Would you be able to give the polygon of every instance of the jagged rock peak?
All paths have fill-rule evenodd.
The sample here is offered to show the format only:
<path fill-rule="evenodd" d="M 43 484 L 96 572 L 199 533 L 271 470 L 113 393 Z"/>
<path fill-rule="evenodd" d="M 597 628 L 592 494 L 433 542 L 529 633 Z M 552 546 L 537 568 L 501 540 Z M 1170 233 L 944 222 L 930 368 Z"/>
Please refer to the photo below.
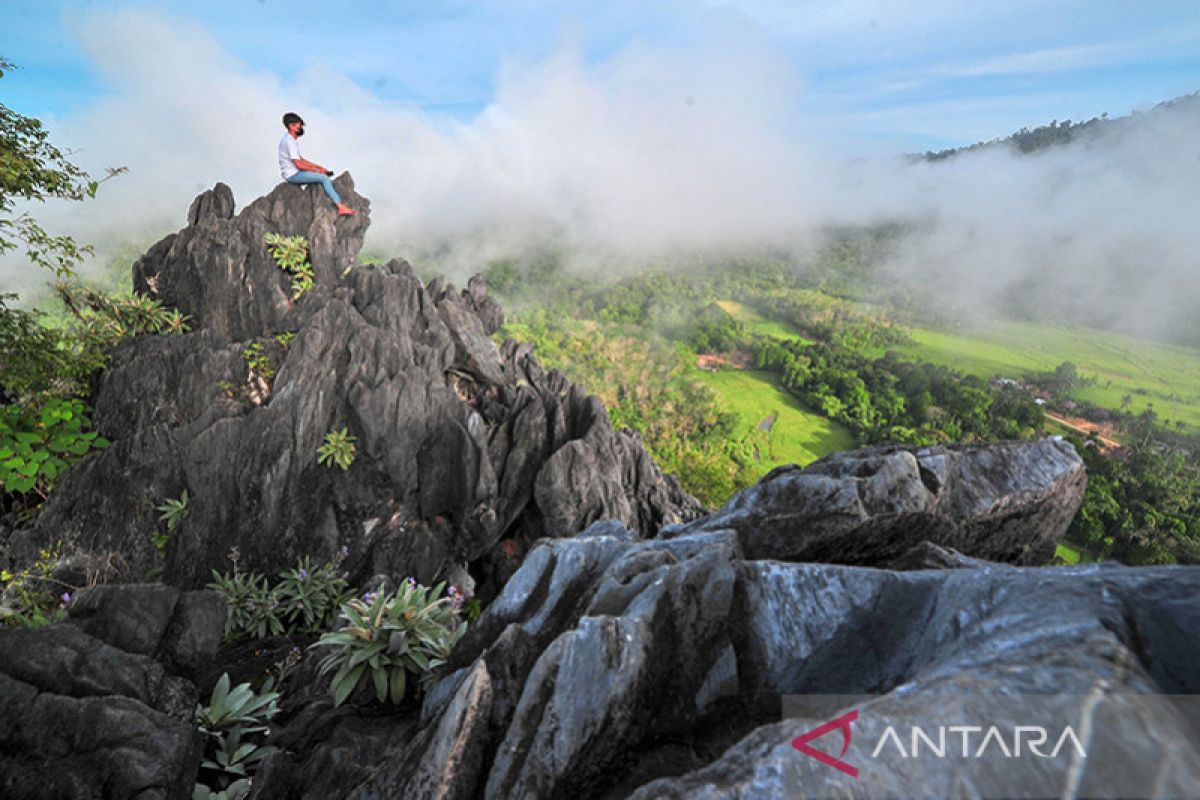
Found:
<path fill-rule="evenodd" d="M 193 329 L 210 330 L 215 337 L 228 341 L 238 341 L 280 330 L 294 303 L 287 276 L 270 257 L 263 240 L 267 233 L 304 237 L 309 243 L 309 256 L 316 286 L 335 287 L 354 264 L 370 221 L 370 202 L 356 192 L 352 177 L 346 172 L 333 182 L 345 202 L 359 210 L 355 216 L 339 216 L 319 186 L 302 187 L 284 182 L 234 215 L 235 201 L 230 187 L 220 182 L 194 199 L 187 214 L 188 226 L 162 239 L 135 263 L 133 270 L 134 289 L 190 316 Z"/>
<path fill-rule="evenodd" d="M 647 537 L 664 523 L 692 520 L 702 508 L 654 464 L 635 434 L 614 431 L 603 404 L 558 373 L 543 370 L 526 345 L 492 343 L 504 315 L 478 275 L 461 291 L 436 278 L 425 287 L 404 259 L 366 267 L 356 261 L 371 207 L 344 174 L 334 184 L 360 216 L 339 218 L 320 191 L 283 184 L 234 215 L 232 193 L 220 183 L 193 201 L 188 226 L 156 243 L 134 267 L 135 287 L 192 316 L 193 331 L 182 336 L 141 336 L 120 346 L 98 383 L 93 421 L 114 446 L 85 460 L 67 474 L 33 527 L 13 534 L 16 559 L 55 539 L 86 552 L 118 555 L 138 575 L 154 563 L 155 507 L 188 491 L 190 510 L 166 549 L 165 580 L 183 586 L 201 586 L 215 569 L 228 569 L 231 547 L 241 553 L 242 567 L 274 573 L 306 555 L 322 559 L 347 546 L 354 578 L 413 576 L 430 583 L 471 563 L 476 580 L 497 588 L 532 542 L 543 536 L 571 536 L 598 519 L 616 518 Z M 307 237 L 316 281 L 298 300 L 262 241 L 268 232 Z M 318 463 L 317 454 L 328 433 L 344 429 L 355 438 L 354 460 L 346 471 Z"/>

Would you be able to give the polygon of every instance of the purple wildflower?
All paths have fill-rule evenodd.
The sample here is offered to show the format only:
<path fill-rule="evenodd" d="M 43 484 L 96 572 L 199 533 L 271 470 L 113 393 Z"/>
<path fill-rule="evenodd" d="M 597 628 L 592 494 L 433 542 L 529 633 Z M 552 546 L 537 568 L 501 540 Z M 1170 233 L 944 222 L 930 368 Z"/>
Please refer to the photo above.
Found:
<path fill-rule="evenodd" d="M 308 571 L 303 567 L 298 570 L 298 576 L 300 580 L 307 580 L 308 576 Z"/>
<path fill-rule="evenodd" d="M 64 592 L 61 596 L 61 600 L 63 604 L 69 604 L 72 598 L 69 592 Z"/>
<path fill-rule="evenodd" d="M 342 545 L 339 552 L 342 558 L 347 558 L 350 553 L 349 549 L 347 545 Z"/>

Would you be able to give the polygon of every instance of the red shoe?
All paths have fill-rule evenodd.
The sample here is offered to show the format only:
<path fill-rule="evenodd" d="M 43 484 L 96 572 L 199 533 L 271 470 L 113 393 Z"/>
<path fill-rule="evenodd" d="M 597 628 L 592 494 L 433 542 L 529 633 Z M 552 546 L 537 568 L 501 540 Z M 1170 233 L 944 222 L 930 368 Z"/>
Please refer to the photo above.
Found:
<path fill-rule="evenodd" d="M 340 203 L 337 208 L 339 215 L 344 216 L 356 215 L 358 211 L 350 208 Z"/>

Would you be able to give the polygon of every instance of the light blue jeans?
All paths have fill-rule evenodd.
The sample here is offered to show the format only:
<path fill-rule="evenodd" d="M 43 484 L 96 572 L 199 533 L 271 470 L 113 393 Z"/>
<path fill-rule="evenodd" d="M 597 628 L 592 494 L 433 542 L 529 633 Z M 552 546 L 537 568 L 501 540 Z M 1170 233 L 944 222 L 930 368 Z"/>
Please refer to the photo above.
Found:
<path fill-rule="evenodd" d="M 340 197 L 333 187 L 331 179 L 327 175 L 320 173 L 308 171 L 301 171 L 285 179 L 290 183 L 295 184 L 321 184 L 325 192 L 336 205 L 341 203 Z"/>

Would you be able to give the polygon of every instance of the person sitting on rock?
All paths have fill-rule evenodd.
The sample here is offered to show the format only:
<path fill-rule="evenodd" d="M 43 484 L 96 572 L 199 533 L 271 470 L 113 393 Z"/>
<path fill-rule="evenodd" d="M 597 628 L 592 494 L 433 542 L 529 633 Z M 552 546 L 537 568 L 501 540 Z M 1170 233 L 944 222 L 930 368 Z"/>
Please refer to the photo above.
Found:
<path fill-rule="evenodd" d="M 304 134 L 304 122 L 300 116 L 289 111 L 283 117 L 283 123 L 287 131 L 279 143 L 278 152 L 279 163 L 283 180 L 293 184 L 321 184 L 325 192 L 335 204 L 339 215 L 352 215 L 358 212 L 342 203 L 340 197 L 334 188 L 330 179 L 334 172 L 301 157 L 297 139 Z"/>

